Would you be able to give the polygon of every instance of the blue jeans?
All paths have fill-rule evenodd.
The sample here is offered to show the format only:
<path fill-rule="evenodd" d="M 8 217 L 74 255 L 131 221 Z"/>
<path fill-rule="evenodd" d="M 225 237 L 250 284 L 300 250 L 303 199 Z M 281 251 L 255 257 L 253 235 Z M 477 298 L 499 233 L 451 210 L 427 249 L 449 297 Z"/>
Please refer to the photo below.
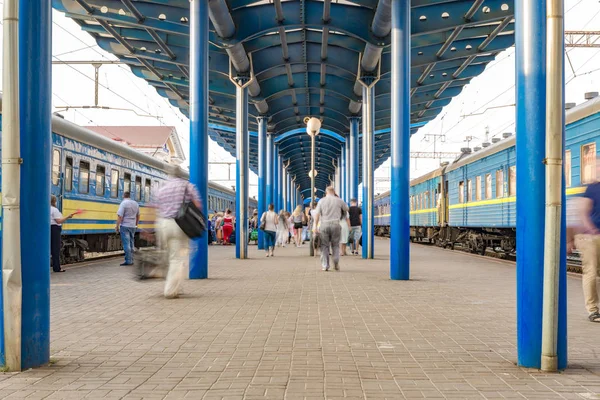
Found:
<path fill-rule="evenodd" d="M 120 233 L 123 247 L 125 254 L 125 264 L 133 264 L 134 240 L 134 236 L 136 231 L 136 227 L 126 227 L 120 226 Z"/>
<path fill-rule="evenodd" d="M 269 249 L 274 247 L 275 243 L 276 232 L 272 231 L 265 230 L 264 233 L 264 249 L 268 251 Z"/>

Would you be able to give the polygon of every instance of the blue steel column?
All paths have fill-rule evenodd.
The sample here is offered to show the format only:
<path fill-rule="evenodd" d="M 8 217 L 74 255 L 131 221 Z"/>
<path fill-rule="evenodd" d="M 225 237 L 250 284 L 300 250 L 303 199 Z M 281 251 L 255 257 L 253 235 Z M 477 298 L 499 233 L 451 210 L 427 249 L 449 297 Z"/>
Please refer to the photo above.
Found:
<path fill-rule="evenodd" d="M 202 0 L 191 0 L 190 5 L 190 110 L 189 114 L 190 124 L 190 181 L 197 186 L 200 194 L 203 212 L 207 215 L 208 199 L 208 95 L 209 88 L 208 61 L 209 22 L 207 2 Z M 194 241 L 195 249 L 190 256 L 189 279 L 206 279 L 208 275 L 208 241 L 206 235 Z"/>
<path fill-rule="evenodd" d="M 410 141 L 410 68 L 411 38 L 410 15 L 411 7 L 410 0 L 392 0 L 392 36 L 391 105 L 392 110 L 391 125 L 391 236 L 395 240 L 390 240 L 390 279 L 395 280 L 408 280 L 410 276 L 410 236 L 409 213 Z"/>
<path fill-rule="evenodd" d="M 267 191 L 267 161 L 267 118 L 263 116 L 258 118 L 258 217 L 261 218 L 262 214 L 266 211 L 268 206 Z M 258 249 L 260 250 L 264 249 L 264 232 L 258 228 Z"/>
<path fill-rule="evenodd" d="M 281 160 L 281 154 L 279 154 L 279 146 L 275 145 L 275 148 L 277 152 L 277 162 L 275 165 L 275 169 L 277 172 L 277 193 L 276 191 L 277 199 L 277 212 L 281 211 L 283 207 L 283 200 L 281 180 L 281 171 L 283 164 Z"/>
<path fill-rule="evenodd" d="M 362 212 L 363 216 L 362 231 L 362 259 L 370 259 L 374 258 L 374 159 L 374 93 L 374 86 L 363 86 L 363 138 L 362 142 L 363 154 L 362 162 L 363 172 L 362 177 L 363 191 Z"/>
<path fill-rule="evenodd" d="M 350 141 L 350 134 L 348 134 L 345 144 L 344 148 L 345 158 L 345 193 L 346 199 L 348 202 L 351 200 L 350 193 Z"/>
<path fill-rule="evenodd" d="M 359 159 L 359 117 L 352 117 L 350 120 L 349 151 L 348 160 L 349 181 L 348 194 L 351 199 L 353 198 L 358 199 Z"/>
<path fill-rule="evenodd" d="M 343 200 L 347 202 L 348 202 L 346 191 L 346 144 L 344 143 L 341 148 L 340 165 L 340 195 Z"/>
<path fill-rule="evenodd" d="M 544 232 L 545 220 L 545 166 L 543 162 L 545 158 L 546 122 L 545 102 L 546 96 L 546 0 L 516 0 L 515 6 L 516 78 L 516 141 L 517 195 L 517 335 L 518 366 L 540 368 L 541 364 L 544 246 L 544 235 L 526 235 L 527 230 L 534 225 L 537 231 Z M 567 360 L 565 285 L 561 264 L 561 273 L 559 310 L 558 363 L 560 368 L 565 368 Z"/>
<path fill-rule="evenodd" d="M 245 78 L 237 82 L 236 89 L 236 194 L 236 258 L 241 259 L 248 259 L 248 197 L 249 150 L 248 113 L 248 91 Z"/>
<path fill-rule="evenodd" d="M 50 306 L 50 275 L 49 270 L 50 248 L 50 209 L 49 205 L 50 191 L 50 170 L 52 142 L 51 133 L 51 52 L 52 48 L 51 33 L 52 22 L 50 1 L 19 1 L 19 85 L 20 97 L 21 157 L 23 161 L 21 168 L 21 185 L 20 189 L 21 203 L 21 262 L 22 298 L 21 321 L 21 368 L 26 369 L 43 365 L 49 362 Z M 32 242 L 36 251 L 32 251 Z"/>
<path fill-rule="evenodd" d="M 273 135 L 267 133 L 266 156 L 266 209 L 268 209 L 268 206 L 274 202 L 273 192 L 274 190 L 274 152 Z M 260 218 L 263 215 L 259 215 Z"/>
<path fill-rule="evenodd" d="M 286 175 L 286 182 L 287 206 L 287 210 L 291 212 L 293 211 L 292 206 L 292 199 L 291 182 L 291 178 L 287 172 Z"/>

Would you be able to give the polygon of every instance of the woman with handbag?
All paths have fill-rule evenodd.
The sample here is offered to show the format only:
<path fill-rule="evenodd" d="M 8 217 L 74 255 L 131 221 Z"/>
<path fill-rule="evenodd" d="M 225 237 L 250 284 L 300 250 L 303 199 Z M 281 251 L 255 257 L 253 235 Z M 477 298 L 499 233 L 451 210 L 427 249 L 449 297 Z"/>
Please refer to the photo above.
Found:
<path fill-rule="evenodd" d="M 268 211 L 264 212 L 261 219 L 260 229 L 264 231 L 264 245 L 266 253 L 266 257 L 273 256 L 274 249 L 275 245 L 275 240 L 277 228 L 278 217 L 274 210 L 274 205 L 269 203 Z"/>
<path fill-rule="evenodd" d="M 192 203 L 197 209 L 201 208 L 200 198 L 197 188 L 186 180 L 183 170 L 175 166 L 170 166 L 168 180 L 161 186 L 157 198 L 158 217 L 157 222 L 159 247 L 167 251 L 168 261 L 168 268 L 164 292 L 165 298 L 177 298 L 182 292 L 182 286 L 189 260 L 189 237 L 182 229 L 177 221 L 183 206 L 188 203 Z"/>

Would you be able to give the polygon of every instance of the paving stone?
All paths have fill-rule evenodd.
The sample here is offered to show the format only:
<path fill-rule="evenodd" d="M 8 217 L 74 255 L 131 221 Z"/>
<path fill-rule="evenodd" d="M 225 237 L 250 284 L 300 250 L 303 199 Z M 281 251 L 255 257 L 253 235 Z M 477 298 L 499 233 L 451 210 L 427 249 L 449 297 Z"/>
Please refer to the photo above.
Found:
<path fill-rule="evenodd" d="M 307 257 L 308 248 L 276 248 L 276 257 L 267 259 L 251 245 L 249 260 L 235 260 L 233 247 L 210 247 L 210 280 L 185 281 L 185 294 L 178 300 L 166 300 L 161 296 L 163 281 L 133 281 L 131 271 L 118 265 L 120 260 L 96 262 L 69 269 L 68 273 L 51 275 L 52 315 L 51 350 L 53 365 L 18 373 L 0 374 L 0 398 L 35 399 L 334 399 L 600 399 L 600 356 L 596 350 L 600 327 L 586 321 L 579 277 L 569 276 L 569 369 L 556 375 L 516 367 L 515 324 L 515 268 L 511 263 L 425 246 L 412 246 L 412 281 L 396 282 L 389 281 L 388 240 L 377 240 L 376 247 L 377 260 L 367 260 L 349 256 L 341 258 L 342 272 L 321 272 L 318 259 Z"/>

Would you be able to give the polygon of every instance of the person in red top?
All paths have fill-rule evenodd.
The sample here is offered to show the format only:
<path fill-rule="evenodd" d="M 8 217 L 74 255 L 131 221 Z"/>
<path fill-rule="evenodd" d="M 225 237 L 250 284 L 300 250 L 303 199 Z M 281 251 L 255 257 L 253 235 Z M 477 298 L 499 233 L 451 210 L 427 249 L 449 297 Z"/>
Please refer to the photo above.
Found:
<path fill-rule="evenodd" d="M 225 245 L 229 245 L 230 243 L 229 239 L 233 231 L 234 217 L 233 219 L 232 213 L 230 209 L 227 209 L 225 214 L 223 218 L 223 223 L 222 227 L 223 235 L 223 244 Z"/>

